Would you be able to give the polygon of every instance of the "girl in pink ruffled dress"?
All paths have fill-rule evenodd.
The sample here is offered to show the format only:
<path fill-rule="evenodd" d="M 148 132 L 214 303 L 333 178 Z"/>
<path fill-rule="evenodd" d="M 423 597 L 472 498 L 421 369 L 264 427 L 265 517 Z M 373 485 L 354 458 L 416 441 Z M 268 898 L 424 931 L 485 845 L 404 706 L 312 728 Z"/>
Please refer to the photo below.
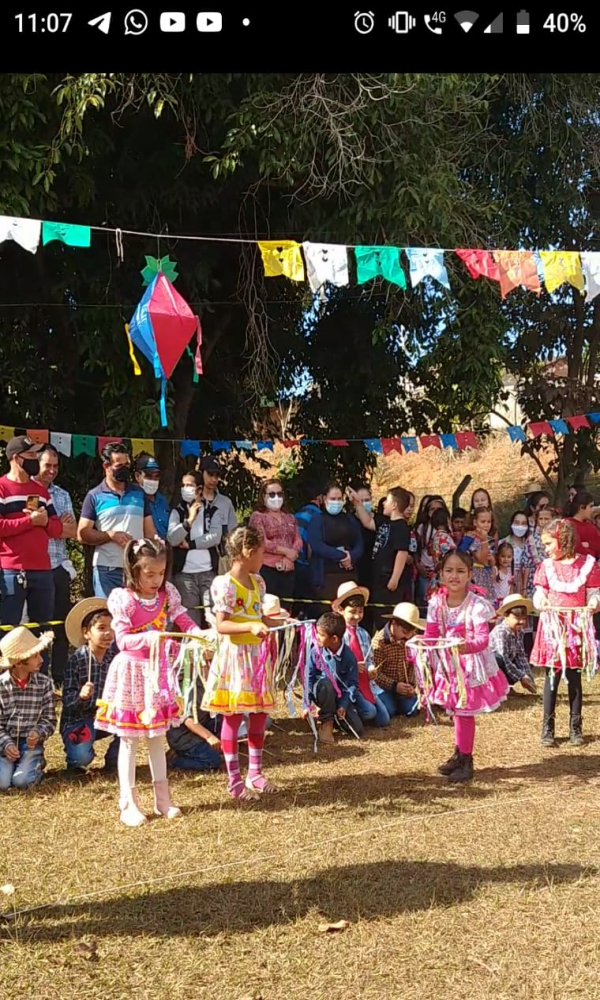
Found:
<path fill-rule="evenodd" d="M 541 612 L 530 663 L 547 669 L 543 700 L 544 711 L 541 742 L 543 746 L 555 747 L 555 714 L 558 689 L 563 671 L 567 683 L 570 712 L 570 744 L 577 746 L 584 745 L 582 729 L 582 686 L 581 673 L 585 663 L 590 673 L 595 671 L 597 663 L 596 639 L 592 615 L 575 613 L 557 614 L 552 608 L 589 608 L 590 612 L 596 611 L 600 602 L 600 568 L 592 556 L 576 555 L 577 535 L 571 521 L 554 519 L 542 532 L 542 543 L 549 556 L 540 563 L 535 573 L 533 599 L 535 608 Z"/>
<path fill-rule="evenodd" d="M 450 782 L 468 781 L 473 777 L 473 752 L 475 733 L 475 716 L 496 710 L 508 695 L 509 686 L 489 646 L 489 623 L 496 615 L 491 603 L 471 587 L 472 560 L 468 553 L 459 550 L 446 553 L 440 564 L 441 587 L 429 602 L 425 638 L 458 637 L 461 641 L 458 650 L 461 672 L 436 670 L 433 676 L 432 689 L 424 691 L 428 700 L 445 708 L 447 713 L 454 716 L 455 738 L 455 751 L 452 757 L 439 767 L 439 772 L 449 777 Z M 448 655 L 446 663 L 452 662 Z"/>
<path fill-rule="evenodd" d="M 171 804 L 167 777 L 166 756 L 163 738 L 169 728 L 180 724 L 177 681 L 164 648 L 159 659 L 158 634 L 171 630 L 173 625 L 181 632 L 207 637 L 184 611 L 179 593 L 172 584 L 165 582 L 171 548 L 159 539 L 128 542 L 124 554 L 125 587 L 113 590 L 108 599 L 108 608 L 112 615 L 112 625 L 119 652 L 110 665 L 101 699 L 97 703 L 96 727 L 120 737 L 118 761 L 121 820 L 126 826 L 136 827 L 147 821 L 140 809 L 135 788 L 136 754 L 141 736 L 148 737 L 148 754 L 154 789 L 154 812 L 170 819 L 180 816 L 182 811 Z"/>

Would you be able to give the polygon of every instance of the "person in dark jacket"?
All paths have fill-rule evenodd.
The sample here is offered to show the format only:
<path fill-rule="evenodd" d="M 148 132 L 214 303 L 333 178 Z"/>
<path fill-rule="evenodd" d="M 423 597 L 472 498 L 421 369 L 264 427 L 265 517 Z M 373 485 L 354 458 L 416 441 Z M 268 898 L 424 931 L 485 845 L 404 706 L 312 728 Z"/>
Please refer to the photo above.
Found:
<path fill-rule="evenodd" d="M 345 513 L 342 488 L 336 483 L 331 483 L 325 488 L 324 499 L 324 506 L 320 516 L 316 516 L 311 520 L 308 530 L 308 542 L 311 553 L 311 578 L 316 597 L 326 603 L 336 599 L 338 589 L 341 584 L 352 580 L 357 565 L 363 553 L 363 543 L 360 525 L 354 515 Z"/>

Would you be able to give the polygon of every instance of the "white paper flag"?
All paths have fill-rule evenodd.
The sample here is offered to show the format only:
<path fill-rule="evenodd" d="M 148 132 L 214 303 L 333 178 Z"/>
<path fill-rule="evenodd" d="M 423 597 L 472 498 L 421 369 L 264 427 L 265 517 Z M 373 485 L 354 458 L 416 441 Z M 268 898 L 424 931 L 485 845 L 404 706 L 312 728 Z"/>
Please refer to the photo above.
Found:
<path fill-rule="evenodd" d="M 586 297 L 587 301 L 593 300 L 600 292 L 600 252 L 581 252 L 581 264 L 586 286 Z"/>
<path fill-rule="evenodd" d="M 50 437 L 50 442 L 59 452 L 67 457 L 71 457 L 72 451 L 72 435 L 68 434 L 51 432 Z"/>
<path fill-rule="evenodd" d="M 305 257 L 308 281 L 313 292 L 320 294 L 321 298 L 325 299 L 324 286 L 327 281 L 338 287 L 349 285 L 348 255 L 346 246 L 334 244 L 325 244 L 305 242 L 302 245 Z"/>
<path fill-rule="evenodd" d="M 38 250 L 41 232 L 41 221 L 39 220 L 0 216 L 0 243 L 11 239 L 29 252 L 34 253 Z"/>

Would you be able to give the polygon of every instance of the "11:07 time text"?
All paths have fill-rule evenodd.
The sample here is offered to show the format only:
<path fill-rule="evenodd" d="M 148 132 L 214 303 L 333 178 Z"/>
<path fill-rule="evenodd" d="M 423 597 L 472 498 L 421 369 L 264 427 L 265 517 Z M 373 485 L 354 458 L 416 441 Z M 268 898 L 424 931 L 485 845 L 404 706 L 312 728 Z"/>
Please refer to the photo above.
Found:
<path fill-rule="evenodd" d="M 21 33 L 28 31 L 35 33 L 42 33 L 46 32 L 53 33 L 63 33 L 67 31 L 72 18 L 72 13 L 51 13 L 41 16 L 36 13 L 26 14 L 20 13 L 14 16 L 18 24 L 18 31 Z"/>

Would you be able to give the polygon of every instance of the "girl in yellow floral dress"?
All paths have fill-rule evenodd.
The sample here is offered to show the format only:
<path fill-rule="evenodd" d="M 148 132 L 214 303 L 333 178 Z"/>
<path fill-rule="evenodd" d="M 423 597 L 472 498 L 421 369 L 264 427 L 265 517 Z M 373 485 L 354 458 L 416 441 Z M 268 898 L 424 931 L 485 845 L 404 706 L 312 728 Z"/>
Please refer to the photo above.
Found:
<path fill-rule="evenodd" d="M 227 548 L 232 563 L 230 572 L 214 579 L 212 589 L 217 633 L 219 637 L 216 653 L 211 664 L 202 704 L 204 710 L 223 716 L 221 742 L 228 775 L 228 791 L 232 797 L 242 800 L 256 799 L 260 794 L 275 792 L 275 788 L 262 773 L 263 744 L 268 715 L 275 705 L 271 644 L 264 640 L 269 630 L 262 617 L 262 607 L 266 586 L 259 573 L 264 557 L 264 538 L 255 528 L 239 527 L 228 537 Z M 238 753 L 238 734 L 244 713 L 248 714 L 248 736 L 249 768 L 245 783 L 241 776 Z"/>

